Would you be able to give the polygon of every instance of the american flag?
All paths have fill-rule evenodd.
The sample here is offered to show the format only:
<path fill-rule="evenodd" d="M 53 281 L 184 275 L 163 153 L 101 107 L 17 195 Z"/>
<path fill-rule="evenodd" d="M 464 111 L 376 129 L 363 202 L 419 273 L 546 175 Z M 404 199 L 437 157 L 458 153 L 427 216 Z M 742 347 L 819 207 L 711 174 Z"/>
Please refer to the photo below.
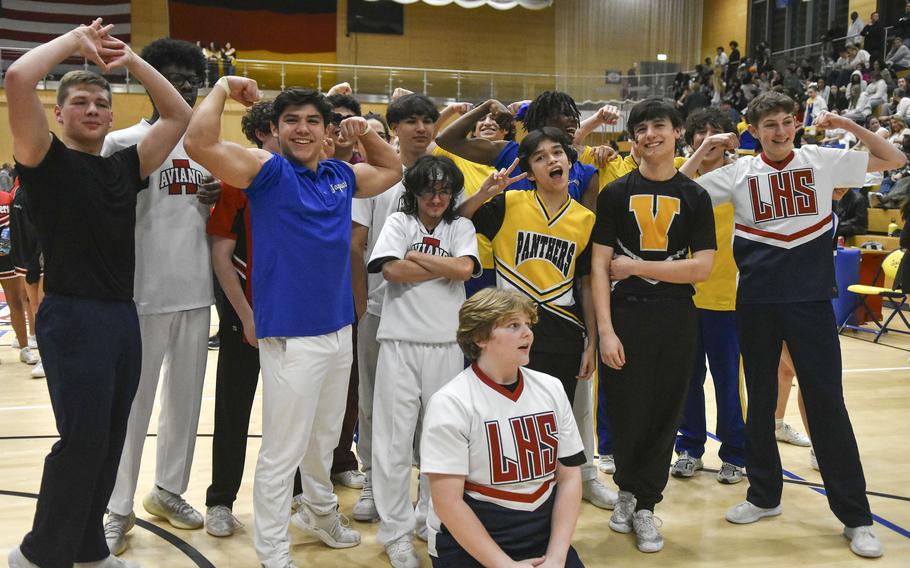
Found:
<path fill-rule="evenodd" d="M 131 2 L 127 0 L 0 0 L 0 48 L 30 48 L 49 41 L 71 30 L 81 24 L 87 24 L 97 17 L 102 17 L 105 24 L 115 24 L 111 34 L 129 44 L 131 40 Z M 11 59 L 5 53 L 2 59 Z"/>

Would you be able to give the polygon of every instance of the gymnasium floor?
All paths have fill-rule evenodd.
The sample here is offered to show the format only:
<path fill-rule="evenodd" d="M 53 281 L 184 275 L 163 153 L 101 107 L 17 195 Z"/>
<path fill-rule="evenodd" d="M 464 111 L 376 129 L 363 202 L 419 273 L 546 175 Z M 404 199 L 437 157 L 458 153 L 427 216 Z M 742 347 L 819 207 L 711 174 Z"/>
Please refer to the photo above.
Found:
<path fill-rule="evenodd" d="M 870 343 L 866 334 L 860 337 L 842 336 L 845 394 L 860 447 L 877 533 L 886 547 L 885 557 L 867 562 L 852 554 L 818 487 L 821 475 L 809 467 L 809 449 L 779 444 L 786 475 L 782 516 L 747 526 L 733 526 L 722 518 L 727 508 L 745 498 L 746 483 L 723 487 L 706 471 L 687 481 L 671 479 L 656 515 L 663 520 L 664 551 L 646 556 L 635 549 L 633 536 L 614 533 L 607 526 L 610 513 L 584 503 L 573 543 L 587 566 L 760 566 L 764 567 L 857 566 L 907 566 L 910 549 L 910 336 L 886 335 L 881 346 Z M 29 367 L 18 362 L 17 352 L 7 346 L 12 338 L 8 324 L 0 328 L 0 409 L 0 559 L 18 543 L 31 524 L 44 456 L 56 437 L 45 381 L 29 379 Z M 146 443 L 136 511 L 140 520 L 129 536 L 130 547 L 123 557 L 149 568 L 214 567 L 258 567 L 252 543 L 252 481 L 259 440 L 250 439 L 244 481 L 234 512 L 246 526 L 230 538 L 217 539 L 202 531 L 182 531 L 153 519 L 141 508 L 141 499 L 153 482 L 155 443 Z M 353 523 L 364 534 L 361 546 L 337 552 L 292 530 L 294 560 L 301 567 L 358 567 L 389 566 L 380 546 L 375 544 L 376 525 Z M 194 468 L 186 500 L 204 512 L 204 494 L 210 478 L 216 351 L 210 351 Z M 338 487 L 342 511 L 349 515 L 359 491 Z M 787 421 L 802 432 L 794 388 L 788 406 Z M 709 441 L 704 466 L 713 470 L 719 467 L 716 441 Z M 260 433 L 260 400 L 257 396 L 251 434 Z M 418 550 L 425 558 L 424 567 L 430 567 L 423 543 L 417 541 Z M 714 420 L 713 402 L 708 403 L 709 426 Z M 714 400 L 709 379 L 706 389 L 709 402 Z M 152 417 L 152 437 L 158 414 Z M 602 481 L 613 483 L 601 474 Z"/>

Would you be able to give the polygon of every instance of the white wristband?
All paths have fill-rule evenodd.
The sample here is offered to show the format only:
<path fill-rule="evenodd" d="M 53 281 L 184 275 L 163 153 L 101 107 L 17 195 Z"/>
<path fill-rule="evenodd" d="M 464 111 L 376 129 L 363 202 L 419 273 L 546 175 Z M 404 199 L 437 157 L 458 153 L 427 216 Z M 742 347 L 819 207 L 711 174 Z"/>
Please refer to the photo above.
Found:
<path fill-rule="evenodd" d="M 230 88 L 228 82 L 228 76 L 223 76 L 217 80 L 213 87 L 218 87 L 222 89 L 227 97 L 230 97 Z"/>

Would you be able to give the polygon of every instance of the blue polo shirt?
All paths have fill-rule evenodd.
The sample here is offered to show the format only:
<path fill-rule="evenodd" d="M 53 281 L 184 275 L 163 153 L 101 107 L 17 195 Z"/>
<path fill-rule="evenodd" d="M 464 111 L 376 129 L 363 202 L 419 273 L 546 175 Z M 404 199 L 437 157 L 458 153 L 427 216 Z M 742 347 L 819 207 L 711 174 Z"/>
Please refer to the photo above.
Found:
<path fill-rule="evenodd" d="M 577 201 L 581 201 L 581 198 L 591 179 L 598 172 L 594 166 L 583 164 L 577 160 L 571 164 L 569 174 L 569 185 L 568 190 L 571 197 Z M 510 141 L 499 154 L 492 165 L 498 170 L 509 167 L 518 156 L 519 143 Z M 508 190 L 517 189 L 528 190 L 535 189 L 534 184 L 526 178 L 509 185 Z M 520 165 L 516 165 L 515 170 L 511 173 L 513 177 L 522 173 Z"/>
<path fill-rule="evenodd" d="M 320 162 L 316 172 L 276 154 L 267 161 L 246 191 L 249 202 L 253 247 L 252 291 L 257 338 L 317 336 L 336 331 L 355 322 L 351 286 L 350 247 L 352 198 L 355 191 L 355 175 L 349 164 L 333 159 Z"/>

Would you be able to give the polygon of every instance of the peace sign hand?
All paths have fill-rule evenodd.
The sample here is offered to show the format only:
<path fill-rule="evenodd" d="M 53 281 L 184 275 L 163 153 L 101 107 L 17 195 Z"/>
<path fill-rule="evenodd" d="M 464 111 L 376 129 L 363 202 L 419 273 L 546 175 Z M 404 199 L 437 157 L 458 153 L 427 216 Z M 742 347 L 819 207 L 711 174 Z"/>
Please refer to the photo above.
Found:
<path fill-rule="evenodd" d="M 526 178 L 528 173 L 522 173 L 514 177 L 509 177 L 520 161 L 516 158 L 508 168 L 504 168 L 493 172 L 483 183 L 479 191 L 489 198 L 503 192 L 510 185 Z"/>

